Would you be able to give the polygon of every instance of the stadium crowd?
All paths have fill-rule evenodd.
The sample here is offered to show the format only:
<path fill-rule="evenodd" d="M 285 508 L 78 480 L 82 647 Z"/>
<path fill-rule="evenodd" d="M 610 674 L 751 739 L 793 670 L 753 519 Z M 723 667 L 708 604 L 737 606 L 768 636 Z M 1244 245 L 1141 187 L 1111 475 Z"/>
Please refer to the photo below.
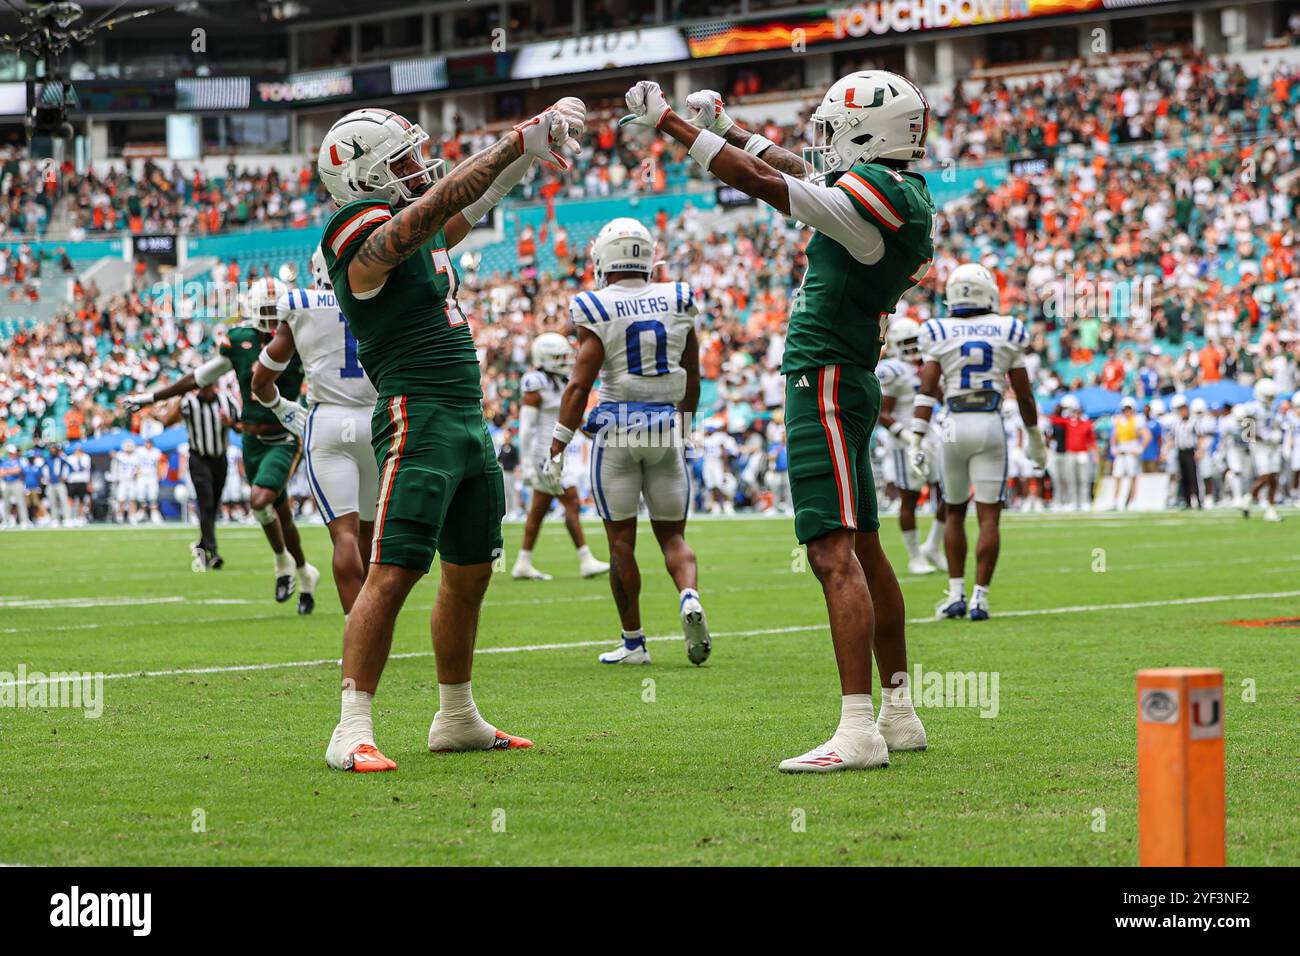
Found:
<path fill-rule="evenodd" d="M 930 141 L 941 178 L 951 163 L 1033 154 L 1052 160 L 984 178 L 937 216 L 935 264 L 920 286 L 906 297 L 899 312 L 921 320 L 943 313 L 938 290 L 959 262 L 979 260 L 996 273 L 1005 310 L 1032 328 L 1029 365 L 1041 405 L 1052 409 L 1063 394 L 1089 388 L 1133 396 L 1153 421 L 1168 415 L 1172 398 L 1203 386 L 1271 377 L 1285 397 L 1295 388 L 1300 339 L 1300 268 L 1296 254 L 1297 160 L 1293 144 L 1300 113 L 1300 75 L 1283 69 L 1255 79 L 1218 61 L 1170 53 L 1099 71 L 1077 66 L 1051 78 L 966 84 L 940 105 Z M 779 507 L 782 457 L 780 356 L 789 299 L 802 278 L 805 231 L 776 215 L 725 220 L 688 205 L 679 216 L 656 220 L 664 276 L 691 282 L 701 309 L 702 372 L 700 502 L 704 508 Z M 106 297 L 77 283 L 72 302 L 48 323 L 0 339 L 0 430 L 14 444 L 74 443 L 123 425 L 138 433 L 143 422 L 124 418 L 115 401 L 128 391 L 192 366 L 212 347 L 210 315 L 232 315 L 239 285 L 278 266 L 229 260 L 213 271 L 204 302 L 150 295 L 141 276 L 134 292 Z M 592 278 L 584 250 L 568 247 L 563 199 L 662 188 L 695 167 L 660 139 L 647 149 L 616 133 L 613 118 L 594 130 L 577 172 L 564 179 L 545 169 L 524 180 L 522 198 L 547 200 L 550 217 L 544 232 L 521 231 L 517 269 L 509 275 L 479 275 L 476 256 L 461 257 L 461 306 L 474 323 L 484 370 L 485 404 L 504 455 L 509 460 L 519 409 L 518 385 L 532 339 L 542 331 L 568 329 L 568 301 Z M 159 223 L 201 233 L 238 224 L 315 221 L 324 209 L 307 166 L 293 177 L 234 168 L 212 184 L 151 165 L 140 182 L 121 174 L 59 178 L 80 222 L 152 229 Z M 0 286 L 10 296 L 52 267 L 27 247 L 0 247 Z M 52 189 L 6 162 L 2 192 L 11 228 L 16 209 L 41 205 Z M 482 146 L 488 134 L 479 129 L 444 140 L 443 155 L 452 163 Z M 551 243 L 560 268 L 552 275 L 526 267 L 538 243 Z M 1300 465 L 1300 442 L 1289 428 L 1286 449 L 1288 490 Z M 1106 470 L 1106 416 L 1100 417 L 1091 468 Z M 797 149 L 802 130 L 768 123 L 764 134 Z M 1160 468 L 1171 469 L 1173 451 L 1164 440 L 1153 452 Z M 1216 454 L 1218 426 L 1205 425 L 1208 457 Z"/>

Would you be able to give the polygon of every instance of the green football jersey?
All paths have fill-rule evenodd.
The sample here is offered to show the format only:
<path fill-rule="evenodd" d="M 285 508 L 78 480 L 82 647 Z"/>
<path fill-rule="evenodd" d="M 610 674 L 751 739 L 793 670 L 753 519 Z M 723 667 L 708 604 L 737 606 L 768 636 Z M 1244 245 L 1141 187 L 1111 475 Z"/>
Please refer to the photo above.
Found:
<path fill-rule="evenodd" d="M 872 265 L 862 264 L 835 240 L 816 230 L 806 249 L 808 264 L 802 285 L 794 296 L 782 367 L 783 372 L 834 364 L 850 364 L 873 370 L 879 358 L 885 326 L 903 294 L 923 278 L 933 257 L 932 233 L 935 208 L 922 175 L 906 171 L 898 171 L 883 165 L 862 163 L 853 167 L 833 184 L 849 194 L 859 215 L 878 229 L 884 240 L 884 255 Z"/>
<path fill-rule="evenodd" d="M 219 353 L 231 362 L 238 380 L 242 406 L 240 420 L 246 423 L 279 424 L 279 418 L 254 398 L 251 390 L 253 371 L 264 344 L 258 331 L 250 326 L 236 326 L 229 329 L 228 338 L 219 345 Z M 288 365 L 277 380 L 277 388 L 280 394 L 292 402 L 299 402 L 304 378 L 304 369 L 296 352 Z"/>
<path fill-rule="evenodd" d="M 351 292 L 347 274 L 349 265 L 367 236 L 395 214 L 384 201 L 352 201 L 338 210 L 327 223 L 321 245 L 335 294 L 357 345 L 357 357 L 382 400 L 397 396 L 412 396 L 453 404 L 479 403 L 482 398 L 479 364 L 470 327 L 456 300 L 458 278 L 441 231 L 393 270 L 377 293 L 360 299 Z"/>

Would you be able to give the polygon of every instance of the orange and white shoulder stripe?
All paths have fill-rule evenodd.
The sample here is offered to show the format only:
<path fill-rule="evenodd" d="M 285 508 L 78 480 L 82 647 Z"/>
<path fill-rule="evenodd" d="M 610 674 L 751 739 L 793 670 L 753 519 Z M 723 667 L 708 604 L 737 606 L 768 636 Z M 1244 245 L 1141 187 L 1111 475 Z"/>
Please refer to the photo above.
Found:
<path fill-rule="evenodd" d="M 371 563 L 380 563 L 381 553 L 381 545 L 387 511 L 391 500 L 397 471 L 399 467 L 408 431 L 408 422 L 406 410 L 406 397 L 392 397 L 388 401 L 388 412 L 393 431 L 385 461 L 380 484 L 378 506 L 373 538 Z"/>
<path fill-rule="evenodd" d="M 346 247 L 359 236 L 360 232 L 367 227 L 391 219 L 391 211 L 387 205 L 377 204 L 358 211 L 343 222 L 327 237 L 326 242 L 336 259 Z"/>
<path fill-rule="evenodd" d="M 837 364 L 820 368 L 818 378 L 818 397 L 820 417 L 828 440 L 839 503 L 841 522 L 845 528 L 856 529 L 856 509 L 853 475 L 848 456 L 848 445 L 842 423 L 838 401 L 838 390 L 840 378 L 840 368 Z"/>
<path fill-rule="evenodd" d="M 880 191 L 865 179 L 853 171 L 849 171 L 836 182 L 836 186 L 844 189 L 869 213 L 890 231 L 898 231 L 905 222 Z"/>

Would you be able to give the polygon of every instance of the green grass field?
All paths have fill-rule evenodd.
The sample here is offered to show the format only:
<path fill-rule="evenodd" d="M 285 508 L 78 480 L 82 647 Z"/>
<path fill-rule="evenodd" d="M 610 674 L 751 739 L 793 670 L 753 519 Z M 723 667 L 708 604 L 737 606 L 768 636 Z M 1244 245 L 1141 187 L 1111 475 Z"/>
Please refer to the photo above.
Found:
<path fill-rule="evenodd" d="M 1299 864 L 1296 728 L 1300 725 L 1300 629 L 1231 627 L 1232 619 L 1300 616 L 1295 512 L 1279 526 L 1226 514 L 1152 517 L 1008 516 L 990 623 L 928 621 L 942 582 L 905 576 L 911 660 L 928 672 L 996 672 L 999 692 L 996 717 L 972 707 L 922 707 L 931 750 L 896 756 L 887 771 L 783 776 L 776 763 L 825 740 L 838 718 L 838 692 L 820 588 L 799 566 L 790 520 L 696 521 L 690 529 L 715 642 L 713 658 L 701 669 L 688 664 L 677 632 L 676 601 L 648 532 L 639 549 L 646 581 L 643 611 L 655 661 L 652 667 L 605 667 L 594 658 L 618 630 L 606 580 L 580 581 L 571 547 L 557 525 L 546 529 L 534 560 L 557 580 L 522 583 L 500 573 L 490 588 L 479 641 L 474 693 L 487 719 L 537 742 L 531 751 L 432 756 L 424 743 L 437 698 L 427 625 L 436 574 L 416 589 L 401 619 L 375 711 L 379 744 L 401 767 L 395 774 L 351 775 L 326 770 L 322 752 L 338 716 L 338 658 L 343 620 L 331 585 L 309 619 L 272 602 L 269 555 L 256 527 L 220 530 L 226 570 L 200 575 L 189 571 L 190 528 L 0 532 L 0 670 L 105 672 L 102 717 L 50 706 L 0 709 L 0 864 L 350 864 L 963 864 L 1132 865 L 1137 863 L 1134 672 L 1150 665 L 1216 666 L 1225 670 L 1230 864 Z M 327 532 L 304 529 L 310 559 L 328 567 Z M 895 520 L 886 518 L 884 537 L 897 564 L 903 552 Z M 518 525 L 507 528 L 507 548 L 518 545 Z"/>

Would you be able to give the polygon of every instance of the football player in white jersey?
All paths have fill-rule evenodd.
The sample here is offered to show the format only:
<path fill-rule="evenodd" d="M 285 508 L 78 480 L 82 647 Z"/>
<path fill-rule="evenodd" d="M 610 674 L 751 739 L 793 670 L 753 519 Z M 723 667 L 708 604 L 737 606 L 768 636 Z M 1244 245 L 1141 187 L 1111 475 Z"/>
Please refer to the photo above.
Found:
<path fill-rule="evenodd" d="M 139 468 L 135 442 L 128 438 L 122 444 L 119 450 L 111 454 L 110 474 L 114 488 L 114 499 L 117 506 L 117 522 L 134 524 L 139 520 L 135 494 Z"/>
<path fill-rule="evenodd" d="M 149 520 L 156 524 L 162 523 L 162 517 L 158 505 L 160 486 L 160 464 L 164 456 L 154 445 L 150 438 L 145 438 L 142 445 L 136 448 L 136 477 L 134 495 L 141 520 Z"/>
<path fill-rule="evenodd" d="M 350 612 L 366 576 L 376 510 L 378 471 L 371 445 L 371 419 L 378 394 L 358 361 L 357 344 L 334 295 L 320 247 L 310 257 L 314 289 L 289 289 L 275 303 L 279 326 L 260 354 L 252 377 L 253 397 L 277 416 L 286 429 L 303 439 L 305 470 L 311 495 L 330 532 L 333 548 L 333 570 L 336 588 L 346 617 Z M 276 381 L 298 352 L 307 380 L 308 409 L 287 399 L 277 390 Z"/>
<path fill-rule="evenodd" d="M 577 488 L 581 481 L 582 462 L 579 446 L 571 445 L 567 452 L 561 482 L 564 492 L 556 497 L 540 486 L 539 477 L 549 455 L 549 443 L 559 411 L 561 398 L 573 368 L 574 350 L 567 337 L 555 332 L 545 332 L 536 338 L 531 347 L 532 368 L 521 378 L 522 405 L 520 411 L 520 459 L 524 467 L 524 482 L 534 491 L 525 523 L 522 545 L 512 570 L 514 579 L 551 580 L 551 575 L 534 568 L 532 555 L 541 525 L 554 500 L 558 500 L 563 508 L 565 524 L 577 550 L 582 578 L 587 578 L 608 572 L 610 566 L 596 558 L 587 544 L 580 518 L 580 504 Z"/>
<path fill-rule="evenodd" d="M 1249 449 L 1254 478 L 1248 498 L 1243 507 L 1243 514 L 1248 517 L 1250 506 L 1257 500 L 1261 491 L 1266 492 L 1265 521 L 1275 522 L 1283 520 L 1276 510 L 1276 502 L 1281 464 L 1282 428 L 1274 410 L 1274 404 L 1278 394 L 1277 386 L 1272 379 L 1262 378 L 1255 383 L 1253 400 L 1238 406 L 1236 412 L 1240 425 L 1241 439 Z"/>
<path fill-rule="evenodd" d="M 908 571 L 913 574 L 930 574 L 947 562 L 939 551 L 946 513 L 940 494 L 940 456 L 937 442 L 931 441 L 932 454 L 926 479 L 938 504 L 935 520 L 923 546 L 916 530 L 916 510 L 921 488 L 912 484 L 906 462 L 908 430 L 912 421 L 915 398 L 920 382 L 916 362 L 920 354 L 918 346 L 919 323 L 909 318 L 891 320 L 887 331 L 888 353 L 876 366 L 876 375 L 880 383 L 882 398 L 879 425 L 888 433 L 883 437 L 888 469 L 900 494 L 899 524 L 908 556 Z"/>
<path fill-rule="evenodd" d="M 580 342 L 574 372 L 563 396 L 542 480 L 557 491 L 561 488 L 564 452 L 579 424 L 597 374 L 601 380 L 601 399 L 583 429 L 593 436 L 591 483 L 597 509 L 605 523 L 611 559 L 610 583 L 622 626 L 622 645 L 599 656 L 602 663 L 649 664 L 650 660 L 639 611 L 640 573 L 634 554 L 639 506 L 644 498 L 653 531 L 679 595 L 679 611 L 689 660 L 701 665 L 710 655 L 711 641 L 699 594 L 696 557 L 683 537 L 691 495 L 686 457 L 691 418 L 696 410 L 700 392 L 699 355 L 692 288 L 684 282 L 650 282 L 654 259 L 654 239 L 638 220 L 619 217 L 602 228 L 592 246 L 597 290 L 577 294 L 570 308 Z"/>
<path fill-rule="evenodd" d="M 947 282 L 944 295 L 952 317 L 924 323 L 919 338 L 923 361 L 921 389 L 912 426 L 910 463 L 914 475 L 928 468 L 928 454 L 924 442 L 942 385 L 949 416 L 944 426 L 944 492 L 948 508 L 945 538 L 949 572 L 949 592 L 935 610 L 938 617 L 959 618 L 967 615 L 964 573 L 967 545 L 964 523 L 973 484 L 979 532 L 976 548 L 976 584 L 970 604 L 970 620 L 988 620 L 988 594 L 1000 547 L 999 521 L 1007 482 L 1007 445 L 1000 409 L 1007 378 L 1014 392 L 1026 435 L 1026 455 L 1038 469 L 1046 466 L 1047 450 L 1037 419 L 1037 410 L 1022 351 L 1029 334 L 1021 321 L 995 313 L 1001 299 L 994 277 L 984 266 L 970 262 L 955 268 Z"/>

